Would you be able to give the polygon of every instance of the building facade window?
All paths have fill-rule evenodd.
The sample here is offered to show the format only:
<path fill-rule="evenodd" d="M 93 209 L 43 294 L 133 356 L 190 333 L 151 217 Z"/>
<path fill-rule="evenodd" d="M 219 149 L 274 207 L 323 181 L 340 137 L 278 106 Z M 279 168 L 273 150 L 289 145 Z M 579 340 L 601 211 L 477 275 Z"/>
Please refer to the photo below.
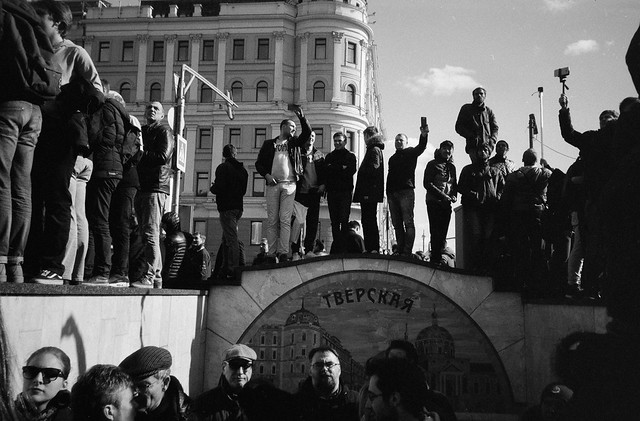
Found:
<path fill-rule="evenodd" d="M 317 59 L 322 60 L 326 59 L 326 38 L 316 38 L 315 41 L 315 49 L 314 58 Z"/>
<path fill-rule="evenodd" d="M 347 42 L 347 63 L 353 64 L 357 64 L 356 60 L 357 48 L 356 43 L 352 42 Z"/>
<path fill-rule="evenodd" d="M 346 133 L 347 141 L 347 145 L 344 146 L 349 150 L 353 151 L 355 149 L 353 149 L 356 143 L 355 142 L 355 132 L 353 131 L 347 131 Z"/>
<path fill-rule="evenodd" d="M 195 220 L 194 218 L 194 232 L 198 232 L 206 235 L 207 231 L 207 221 L 205 220 Z"/>
<path fill-rule="evenodd" d="M 268 60 L 269 58 L 269 39 L 267 38 L 260 38 L 258 39 L 257 58 L 259 60 Z"/>
<path fill-rule="evenodd" d="M 154 41 L 153 43 L 152 54 L 152 61 L 155 62 L 163 62 L 164 60 L 164 41 Z"/>
<path fill-rule="evenodd" d="M 274 375 L 276 374 L 276 369 L 275 365 L 272 365 L 271 368 L 271 374 Z"/>
<path fill-rule="evenodd" d="M 324 82 L 318 81 L 314 83 L 313 88 L 313 102 L 324 102 L 325 100 L 325 86 Z"/>
<path fill-rule="evenodd" d="M 177 44 L 177 61 L 188 61 L 189 59 L 189 41 L 187 40 L 180 40 Z"/>
<path fill-rule="evenodd" d="M 212 149 L 212 128 L 198 128 L 198 134 L 197 149 Z"/>
<path fill-rule="evenodd" d="M 244 39 L 234 39 L 233 42 L 232 60 L 244 60 Z"/>
<path fill-rule="evenodd" d="M 251 224 L 250 245 L 259 245 L 261 241 L 262 237 L 262 222 L 260 221 L 252 221 Z"/>
<path fill-rule="evenodd" d="M 265 191 L 265 181 L 263 177 L 258 172 L 254 172 L 253 174 L 252 193 L 252 197 L 264 197 Z"/>
<path fill-rule="evenodd" d="M 125 103 L 129 103 L 131 100 L 131 85 L 129 82 L 125 82 L 120 85 L 119 92 L 125 102 Z"/>
<path fill-rule="evenodd" d="M 108 41 L 101 41 L 100 43 L 99 41 L 98 57 L 98 61 L 101 62 L 109 62 L 110 60 L 110 42 Z"/>
<path fill-rule="evenodd" d="M 214 61 L 215 55 L 214 57 L 215 41 L 213 40 L 203 40 L 202 43 L 202 61 Z"/>
<path fill-rule="evenodd" d="M 256 102 L 267 102 L 268 100 L 268 86 L 267 82 L 263 81 L 261 81 L 257 83 L 256 90 Z"/>
<path fill-rule="evenodd" d="M 213 90 L 208 86 L 203 84 L 201 85 L 200 94 L 200 102 L 203 103 L 212 103 L 213 101 Z"/>
<path fill-rule="evenodd" d="M 267 129 L 265 128 L 255 128 L 254 135 L 254 148 L 261 148 L 263 144 L 266 139 L 266 135 Z"/>
<path fill-rule="evenodd" d="M 315 147 L 318 149 L 322 149 L 324 146 L 324 130 L 321 126 L 317 128 L 313 128 L 313 132 L 315 133 Z"/>
<path fill-rule="evenodd" d="M 277 344 L 277 337 L 275 334 L 272 339 L 272 344 L 275 345 Z"/>
<path fill-rule="evenodd" d="M 240 149 L 241 135 L 241 129 L 239 128 L 230 128 L 229 131 L 229 144 L 233 144 L 236 148 Z"/>
<path fill-rule="evenodd" d="M 122 46 L 122 52 L 121 61 L 124 62 L 133 62 L 134 60 L 134 42 L 132 41 L 123 41 Z"/>
<path fill-rule="evenodd" d="M 160 83 L 155 82 L 157 83 L 152 83 L 150 87 L 150 91 L 149 100 L 152 101 L 160 101 L 161 99 L 161 87 Z"/>
<path fill-rule="evenodd" d="M 209 172 L 197 172 L 196 185 L 196 196 L 202 197 L 207 195 L 210 186 L 209 179 Z"/>
<path fill-rule="evenodd" d="M 241 82 L 237 81 L 232 83 L 231 88 L 232 99 L 236 102 L 242 102 L 243 98 L 243 85 Z"/>
<path fill-rule="evenodd" d="M 356 105 L 356 89 L 354 85 L 350 84 L 347 87 L 347 103 L 351 105 Z"/>

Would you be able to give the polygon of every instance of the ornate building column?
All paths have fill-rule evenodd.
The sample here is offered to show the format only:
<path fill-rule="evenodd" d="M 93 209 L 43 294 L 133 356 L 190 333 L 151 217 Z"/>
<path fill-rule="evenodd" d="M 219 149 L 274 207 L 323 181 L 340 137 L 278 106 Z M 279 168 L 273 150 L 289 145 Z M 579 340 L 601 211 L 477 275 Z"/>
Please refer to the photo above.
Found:
<path fill-rule="evenodd" d="M 93 44 L 95 40 L 95 36 L 91 35 L 87 35 L 89 36 L 83 36 L 83 47 L 89 55 L 91 57 Z"/>
<path fill-rule="evenodd" d="M 305 104 L 307 101 L 308 70 L 308 42 L 310 38 L 310 33 L 308 32 L 298 37 L 301 43 L 300 54 L 300 66 L 299 89 L 299 104 Z"/>
<path fill-rule="evenodd" d="M 225 93 L 226 88 L 225 81 L 226 55 L 227 49 L 227 41 L 229 37 L 229 32 L 215 34 L 218 40 L 218 54 L 217 71 L 217 75 L 216 86 Z"/>
<path fill-rule="evenodd" d="M 185 125 L 184 135 L 186 139 L 188 147 L 187 148 L 187 155 L 186 160 L 187 164 L 187 168 L 194 168 L 197 142 L 198 130 L 197 124 Z M 191 170 L 187 170 L 183 175 L 184 187 L 182 194 L 185 195 L 195 195 L 194 177 L 195 171 Z"/>
<path fill-rule="evenodd" d="M 340 86 L 341 76 L 341 70 L 342 64 L 344 60 L 343 45 L 342 41 L 344 34 L 343 32 L 337 32 L 333 31 L 332 35 L 334 43 L 333 54 L 333 71 L 332 94 L 331 102 L 342 102 L 342 98 Z"/>
<path fill-rule="evenodd" d="M 164 90 L 163 101 L 171 103 L 175 102 L 175 89 L 173 81 L 175 53 L 175 47 L 177 36 L 176 34 L 169 34 L 164 36 L 166 48 L 165 63 L 165 67 Z"/>
<path fill-rule="evenodd" d="M 368 43 L 362 39 L 360 42 L 361 49 L 360 60 L 360 85 L 358 88 L 356 105 L 358 106 L 361 115 L 365 114 L 364 113 L 364 99 L 366 98 L 367 84 L 368 55 Z"/>
<path fill-rule="evenodd" d="M 202 34 L 189 34 L 190 42 L 190 52 L 191 50 L 190 67 L 197 72 L 199 68 L 199 62 Z M 190 89 L 188 94 L 188 98 L 190 102 L 198 102 L 198 95 L 199 91 L 198 84 L 194 83 Z"/>
<path fill-rule="evenodd" d="M 283 57 L 284 41 L 285 31 L 280 31 L 278 32 L 273 32 L 273 36 L 275 37 L 275 51 L 274 74 L 274 80 L 273 101 L 278 102 L 282 101 L 283 75 Z"/>
<path fill-rule="evenodd" d="M 146 69 L 148 56 L 147 52 L 149 35 L 147 34 L 140 34 L 135 37 L 138 43 L 138 64 L 137 68 L 136 91 L 136 102 L 145 102 Z"/>

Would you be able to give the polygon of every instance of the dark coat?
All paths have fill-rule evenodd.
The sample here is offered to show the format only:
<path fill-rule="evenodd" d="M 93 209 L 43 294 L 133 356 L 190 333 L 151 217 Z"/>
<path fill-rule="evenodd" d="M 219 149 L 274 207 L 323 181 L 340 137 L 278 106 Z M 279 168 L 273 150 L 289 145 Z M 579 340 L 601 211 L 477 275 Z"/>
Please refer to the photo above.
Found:
<path fill-rule="evenodd" d="M 170 193 L 170 181 L 173 175 L 173 171 L 171 166 L 174 149 L 174 139 L 172 130 L 167 123 L 163 121 L 159 121 L 142 127 L 143 149 L 143 154 L 137 167 L 141 191 L 146 192 L 158 192 L 168 194 Z"/>
<path fill-rule="evenodd" d="M 415 147 L 409 147 L 398 150 L 389 158 L 388 165 L 388 173 L 386 187 L 387 194 L 406 189 L 415 189 L 415 172 L 418 158 L 426 149 L 428 137 L 421 134 L 419 144 Z"/>
<path fill-rule="evenodd" d="M 345 148 L 339 150 L 335 150 L 328 154 L 325 159 L 326 169 L 326 192 L 351 192 L 353 189 L 353 176 L 356 172 L 357 162 L 355 154 Z"/>
<path fill-rule="evenodd" d="M 381 135 L 375 135 L 369 139 L 366 152 L 359 169 L 353 198 L 353 202 L 360 203 L 378 203 L 383 201 L 384 195 L 384 159 L 382 150 L 384 149 L 383 139 Z"/>
<path fill-rule="evenodd" d="M 504 180 L 501 173 L 497 168 L 489 166 L 487 162 L 479 162 L 479 163 L 467 165 L 462 170 L 459 178 L 458 189 L 462 196 L 461 201 L 463 206 L 475 208 L 497 208 L 504 186 Z"/>
<path fill-rule="evenodd" d="M 244 168 L 243 163 L 234 158 L 226 158 L 226 160 L 216 168 L 215 179 L 210 188 L 210 192 L 216 195 L 216 200 L 218 211 L 237 210 L 243 210 L 243 199 L 247 189 L 248 175 L 247 170 Z"/>
<path fill-rule="evenodd" d="M 54 398 L 49 401 L 44 411 L 39 412 L 31 400 L 22 393 L 17 396 L 16 403 L 16 408 L 18 412 L 23 418 L 24 421 L 72 421 L 72 415 L 70 407 L 71 399 L 71 393 L 67 390 L 61 390 Z"/>
<path fill-rule="evenodd" d="M 426 190 L 426 202 L 430 204 L 437 204 L 449 207 L 451 206 L 450 198 L 456 198 L 458 191 L 458 186 L 457 181 L 456 168 L 451 159 L 445 161 L 440 154 L 436 151 L 434 160 L 429 161 L 425 169 L 423 183 Z"/>
<path fill-rule="evenodd" d="M 318 398 L 312 384 L 311 377 L 308 377 L 301 385 L 296 395 L 296 405 L 300 414 L 300 421 L 358 421 L 357 392 L 349 390 L 346 386 L 341 385 L 336 395 L 328 399 L 322 399 Z"/>
<path fill-rule="evenodd" d="M 497 141 L 498 131 L 499 128 L 493 111 L 485 105 L 479 106 L 473 103 L 469 103 L 462 106 L 456 121 L 455 128 L 456 132 L 466 140 L 465 151 L 468 153 L 477 149 L 483 145 L 489 145 L 492 151 Z"/>

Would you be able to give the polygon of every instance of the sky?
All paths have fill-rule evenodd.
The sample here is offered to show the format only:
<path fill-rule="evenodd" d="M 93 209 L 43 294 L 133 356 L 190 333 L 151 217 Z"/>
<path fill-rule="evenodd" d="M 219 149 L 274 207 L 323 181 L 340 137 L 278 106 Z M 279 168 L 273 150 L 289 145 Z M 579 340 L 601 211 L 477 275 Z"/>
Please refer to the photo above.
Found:
<path fill-rule="evenodd" d="M 377 82 L 382 106 L 383 129 L 387 137 L 384 153 L 387 160 L 394 152 L 393 138 L 399 133 L 407 133 L 412 147 L 417 144 L 421 116 L 427 116 L 430 131 L 428 148 L 419 161 L 416 171 L 416 238 L 414 250 L 421 250 L 423 230 L 430 241 L 422 181 L 425 166 L 442 140 L 449 139 L 455 144 L 454 159 L 458 173 L 470 160 L 464 152 L 464 141 L 453 129 L 461 105 L 472 101 L 472 89 L 482 85 L 487 91 L 486 103 L 495 113 L 499 127 L 499 139 L 505 139 L 510 145 L 509 157 L 520 166 L 522 154 L 529 144 L 528 115 L 534 113 L 539 131 L 533 146 L 553 167 L 565 171 L 578 155 L 577 149 L 565 143 L 560 136 L 557 114 L 561 83 L 554 76 L 555 68 L 570 67 L 570 74 L 566 81 L 574 128 L 580 131 L 597 129 L 599 113 L 605 109 L 616 109 L 623 98 L 637 95 L 624 61 L 629 42 L 640 23 L 640 0 L 368 0 L 369 22 L 374 32 L 378 66 Z M 538 86 L 543 88 L 541 118 Z M 453 218 L 449 235 L 453 235 Z M 545 143 L 541 152 L 540 139 Z"/>

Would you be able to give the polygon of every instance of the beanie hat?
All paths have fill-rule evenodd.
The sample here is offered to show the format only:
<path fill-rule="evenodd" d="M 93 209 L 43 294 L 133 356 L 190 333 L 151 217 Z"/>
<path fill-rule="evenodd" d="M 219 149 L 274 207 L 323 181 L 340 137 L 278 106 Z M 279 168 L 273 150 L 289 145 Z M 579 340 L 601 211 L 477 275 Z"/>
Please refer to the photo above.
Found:
<path fill-rule="evenodd" d="M 172 364 L 172 358 L 170 352 L 163 348 L 152 346 L 146 346 L 136 351 L 124 359 L 118 366 L 133 378 L 134 382 L 142 380 L 151 376 L 157 373 L 161 370 L 169 369 Z"/>
<path fill-rule="evenodd" d="M 444 140 L 444 141 L 440 143 L 440 148 L 445 147 L 449 147 L 447 148 L 453 149 L 454 147 L 453 143 L 449 140 Z"/>

